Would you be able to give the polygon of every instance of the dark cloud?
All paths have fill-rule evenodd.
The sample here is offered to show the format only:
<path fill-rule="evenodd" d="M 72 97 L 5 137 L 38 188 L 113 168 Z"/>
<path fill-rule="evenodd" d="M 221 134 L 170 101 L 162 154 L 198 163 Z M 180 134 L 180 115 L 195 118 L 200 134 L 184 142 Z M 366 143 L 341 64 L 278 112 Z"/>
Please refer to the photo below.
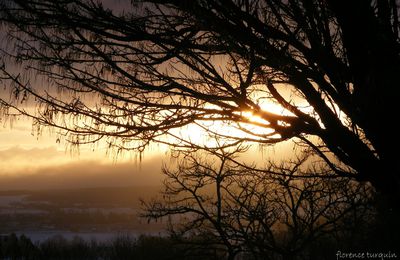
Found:
<path fill-rule="evenodd" d="M 0 190 L 31 189 L 51 189 L 72 188 L 95 187 L 132 186 L 157 186 L 161 185 L 162 176 L 161 175 L 161 157 L 155 157 L 141 163 L 126 162 L 116 163 L 103 163 L 95 161 L 83 161 L 41 168 L 37 169 L 30 174 L 18 173 L 10 175 L 0 176 Z"/>

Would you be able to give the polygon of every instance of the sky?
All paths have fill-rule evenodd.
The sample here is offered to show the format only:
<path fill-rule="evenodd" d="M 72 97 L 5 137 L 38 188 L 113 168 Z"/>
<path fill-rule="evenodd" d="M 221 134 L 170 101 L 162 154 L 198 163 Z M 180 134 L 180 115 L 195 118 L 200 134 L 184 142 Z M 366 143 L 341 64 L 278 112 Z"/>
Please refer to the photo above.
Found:
<path fill-rule="evenodd" d="M 70 151 L 65 143 L 56 143 L 56 136 L 44 131 L 41 137 L 32 135 L 32 125 L 30 120 L 26 118 L 20 118 L 11 126 L 6 122 L 2 122 L 0 116 L 0 190 L 29 189 L 47 189 L 115 186 L 157 186 L 161 185 L 162 176 L 160 175 L 162 162 L 168 160 L 164 150 L 153 149 L 146 153 L 140 162 L 136 153 L 126 154 L 117 158 L 111 154 L 107 154 L 106 149 L 99 147 L 95 148 L 82 146 L 78 153 Z M 124 0 L 102 0 L 105 7 L 120 11 L 126 11 L 130 1 Z M 0 32 L 0 43 L 3 47 L 6 42 L 4 32 Z M 6 94 L 4 89 L 0 89 L 0 95 Z"/>
<path fill-rule="evenodd" d="M 45 130 L 41 136 L 32 135 L 32 122 L 26 118 L 20 118 L 11 124 L 2 121 L 0 116 L 0 190 L 31 189 L 47 189 L 116 186 L 159 186 L 162 182 L 161 167 L 163 162 L 168 162 L 169 158 L 167 154 L 168 149 L 155 146 L 145 152 L 141 160 L 138 160 L 138 154 L 133 152 L 115 158 L 112 154 L 108 154 L 104 147 L 81 146 L 79 152 L 71 152 L 65 143 L 58 143 L 55 135 Z M 257 160 L 264 157 L 282 157 L 287 149 L 281 149 L 277 151 L 271 149 L 266 153 L 260 153 L 259 148 L 255 147 L 249 152 L 248 157 Z M 125 5 L 130 1 L 119 1 L 117 6 L 113 1 L 104 0 L 104 6 L 120 10 L 126 10 Z M 200 138 L 203 134 L 190 127 L 190 138 Z"/>
<path fill-rule="evenodd" d="M 39 137 L 32 135 L 30 119 L 21 118 L 12 125 L 6 124 L 1 125 L 0 130 L 0 190 L 31 189 L 47 189 L 115 186 L 160 186 L 162 178 L 160 173 L 162 161 L 169 160 L 164 151 L 158 151 L 154 150 L 144 154 L 142 161 L 138 160 L 137 154 L 130 154 L 117 158 L 100 147 L 96 149 L 85 146 L 80 148 L 79 153 L 70 151 L 65 144 L 56 142 L 56 136 L 45 133 Z"/>
<path fill-rule="evenodd" d="M 3 123 L 0 127 L 0 190 L 26 190 L 49 189 L 127 186 L 161 186 L 164 177 L 161 173 L 162 164 L 171 161 L 167 148 L 152 145 L 139 160 L 139 153 L 132 152 L 116 157 L 100 146 L 93 148 L 93 146 L 80 146 L 79 152 L 71 151 L 65 143 L 56 142 L 57 137 L 49 131 L 44 131 L 39 137 L 32 134 L 32 128 L 31 121 L 26 118 L 20 118 L 11 125 Z M 274 147 L 260 149 L 258 145 L 253 145 L 244 159 L 251 163 L 255 161 L 263 161 L 269 158 L 284 158 L 292 143 L 283 143 Z M 202 133 L 193 133 L 192 138 L 198 138 Z"/>

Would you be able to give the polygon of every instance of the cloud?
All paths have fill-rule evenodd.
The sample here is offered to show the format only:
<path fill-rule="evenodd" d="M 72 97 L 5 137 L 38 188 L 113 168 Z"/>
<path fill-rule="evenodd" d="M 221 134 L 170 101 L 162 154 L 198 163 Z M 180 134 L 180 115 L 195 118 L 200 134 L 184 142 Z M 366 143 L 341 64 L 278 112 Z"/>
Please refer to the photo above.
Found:
<path fill-rule="evenodd" d="M 138 162 L 122 158 L 116 161 L 106 158 L 103 152 L 90 152 L 86 151 L 80 156 L 72 156 L 68 153 L 58 150 L 55 146 L 28 148 L 22 148 L 17 146 L 6 149 L 0 150 L 0 190 L 27 189 L 49 189 L 108 186 L 160 186 L 162 177 L 161 175 L 162 155 L 146 156 L 142 162 Z"/>
<path fill-rule="evenodd" d="M 115 163 L 105 163 L 94 161 L 84 161 L 40 168 L 29 174 L 18 173 L 11 175 L 6 175 L 0 176 L 0 190 L 29 189 L 27 190 L 46 189 L 77 188 L 90 187 L 103 187 L 126 186 L 160 186 L 162 178 L 161 171 L 161 157 L 155 157 L 149 160 L 140 164 L 131 162 Z"/>
<path fill-rule="evenodd" d="M 26 148 L 22 148 L 19 146 L 14 146 L 7 149 L 0 150 L 0 175 L 22 175 L 31 174 L 44 167 L 54 166 L 71 162 L 75 159 L 70 156 L 66 156 L 65 152 L 57 150 L 55 146 L 42 147 Z"/>
<path fill-rule="evenodd" d="M 22 160 L 20 159 L 25 160 L 27 159 L 34 160 L 40 159 L 41 160 L 47 160 L 51 158 L 63 156 L 65 156 L 65 153 L 57 150 L 53 145 L 53 147 L 35 148 L 27 148 L 29 149 L 22 148 L 18 146 L 13 146 L 15 147 L 7 148 L 9 149 L 0 150 L 0 159 L 3 163 L 6 160 L 17 160 L 15 159 Z"/>

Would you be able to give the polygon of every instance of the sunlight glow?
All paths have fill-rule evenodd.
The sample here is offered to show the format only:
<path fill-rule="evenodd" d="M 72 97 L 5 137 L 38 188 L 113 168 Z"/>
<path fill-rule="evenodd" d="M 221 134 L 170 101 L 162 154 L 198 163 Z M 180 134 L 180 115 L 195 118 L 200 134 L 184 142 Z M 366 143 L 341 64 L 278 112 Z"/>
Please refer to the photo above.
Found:
<path fill-rule="evenodd" d="M 200 146 L 214 147 L 218 145 L 225 144 L 232 142 L 235 140 L 240 140 L 244 139 L 249 141 L 254 140 L 260 140 L 266 138 L 280 138 L 279 134 L 274 134 L 274 130 L 268 127 L 269 123 L 268 121 L 250 111 L 242 111 L 237 114 L 249 120 L 248 122 L 202 121 L 196 121 L 196 123 L 177 129 L 170 131 L 171 134 L 178 137 Z M 278 104 L 265 102 L 259 106 L 265 111 L 279 115 L 293 115 Z M 171 139 L 169 139 L 170 142 L 175 142 Z"/>

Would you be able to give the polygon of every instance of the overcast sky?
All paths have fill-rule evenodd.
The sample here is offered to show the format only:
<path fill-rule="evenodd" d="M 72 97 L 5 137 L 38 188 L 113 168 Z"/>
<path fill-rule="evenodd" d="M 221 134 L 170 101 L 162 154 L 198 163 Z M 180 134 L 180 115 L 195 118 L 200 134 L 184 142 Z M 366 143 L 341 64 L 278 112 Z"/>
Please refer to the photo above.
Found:
<path fill-rule="evenodd" d="M 137 158 L 138 154 L 132 153 L 115 158 L 112 154 L 107 154 L 105 149 L 100 146 L 95 148 L 86 146 L 80 147 L 79 153 L 70 151 L 65 143 L 56 143 L 57 136 L 49 134 L 45 129 L 40 137 L 32 135 L 32 125 L 30 119 L 22 118 L 13 123 L 12 127 L 0 117 L 0 190 L 19 189 L 59 188 L 132 185 L 136 186 L 151 185 L 160 185 L 162 178 L 160 174 L 162 162 L 169 159 L 165 156 L 165 150 L 154 148 L 144 154 L 143 159 L 139 162 Z M 128 12 L 131 0 L 102 0 L 105 7 L 120 12 Z M 0 31 L 0 42 L 2 46 L 8 42 L 4 32 Z M 0 88 L 0 95 L 6 98 L 10 95 L 8 91 Z M 9 70 L 12 67 L 11 63 L 7 65 Z"/>
<path fill-rule="evenodd" d="M 132 153 L 126 154 L 115 159 L 112 154 L 106 154 L 106 150 L 100 146 L 94 148 L 89 146 L 81 146 L 79 152 L 70 152 L 65 143 L 56 143 L 57 137 L 45 130 L 41 136 L 32 135 L 32 126 L 31 121 L 25 118 L 21 118 L 15 122 L 12 127 L 7 123 L 2 122 L 0 117 L 0 190 L 58 188 L 131 185 L 136 186 L 161 185 L 161 169 L 162 161 L 166 162 L 169 160 L 166 154 L 167 148 L 155 146 L 145 153 L 141 163 L 137 159 L 138 154 Z M 247 156 L 255 161 L 263 161 L 261 157 L 282 158 L 287 152 L 287 144 L 283 144 L 284 149 L 274 148 L 263 154 L 256 146 Z M 105 6 L 118 11 L 127 11 L 128 0 L 113 1 L 109 0 L 103 0 Z M 204 134 L 192 127 L 188 131 L 184 131 L 183 136 L 187 136 L 192 139 L 202 139 Z M 0 96 L 9 95 L 3 88 L 0 92 Z M 27 103 L 28 110 L 32 104 Z"/>
<path fill-rule="evenodd" d="M 160 173 L 162 162 L 169 159 L 164 155 L 165 151 L 154 149 L 144 154 L 141 162 L 135 153 L 127 154 L 116 158 L 111 154 L 107 154 L 105 149 L 86 146 L 81 147 L 79 153 L 70 151 L 65 144 L 57 144 L 55 135 L 48 135 L 45 130 L 43 136 L 39 137 L 31 135 L 31 122 L 23 117 L 11 127 L 7 124 L 0 127 L 0 190 L 23 189 L 62 188 L 108 186 L 156 186 L 161 184 L 162 177 Z"/>
<path fill-rule="evenodd" d="M 56 143 L 56 136 L 44 131 L 42 136 L 38 137 L 31 134 L 31 122 L 25 118 L 22 118 L 11 127 L 7 125 L 0 126 L 0 190 L 31 189 L 46 189 L 117 186 L 161 186 L 163 178 L 161 172 L 162 162 L 168 163 L 170 159 L 168 156 L 166 147 L 152 146 L 143 156 L 141 162 L 138 158 L 138 154 L 133 152 L 125 154 L 116 158 L 101 147 L 81 146 L 79 152 L 70 152 L 65 143 Z M 261 163 L 269 158 L 281 158 L 287 155 L 287 151 L 292 148 L 290 143 L 283 143 L 271 148 L 262 150 L 256 145 L 247 153 L 246 158 L 252 162 L 256 161 Z"/>

